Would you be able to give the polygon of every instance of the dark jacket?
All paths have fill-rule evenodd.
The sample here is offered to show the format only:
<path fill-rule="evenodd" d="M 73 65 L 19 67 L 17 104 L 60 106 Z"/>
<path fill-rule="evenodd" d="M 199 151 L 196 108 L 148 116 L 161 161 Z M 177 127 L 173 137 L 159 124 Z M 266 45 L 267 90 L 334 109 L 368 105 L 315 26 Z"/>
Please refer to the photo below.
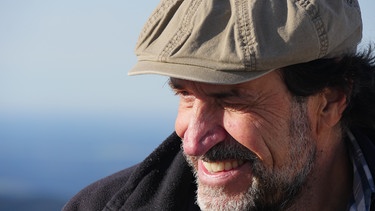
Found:
<path fill-rule="evenodd" d="M 141 163 L 100 180 L 90 185 L 81 191 L 68 202 L 63 209 L 64 211 L 81 210 L 87 210 L 91 211 L 102 210 L 148 210 L 152 211 L 161 210 L 200 210 L 195 203 L 195 195 L 196 187 L 193 175 L 181 151 L 181 139 L 174 133 L 169 137 L 152 153 Z"/>
<path fill-rule="evenodd" d="M 141 163 L 100 180 L 90 185 L 81 191 L 68 202 L 63 209 L 64 211 L 83 210 L 88 210 L 92 211 L 101 210 L 178 210 L 199 210 L 199 208 L 195 203 L 195 195 L 196 187 L 192 173 L 183 156 L 180 147 L 181 143 L 180 139 L 174 132 L 152 153 Z M 375 146 L 368 138 L 360 133 L 354 133 L 362 149 L 373 176 L 375 174 Z M 375 210 L 375 206 L 372 206 L 371 210 Z M 372 204 L 375 203 L 373 196 Z"/>

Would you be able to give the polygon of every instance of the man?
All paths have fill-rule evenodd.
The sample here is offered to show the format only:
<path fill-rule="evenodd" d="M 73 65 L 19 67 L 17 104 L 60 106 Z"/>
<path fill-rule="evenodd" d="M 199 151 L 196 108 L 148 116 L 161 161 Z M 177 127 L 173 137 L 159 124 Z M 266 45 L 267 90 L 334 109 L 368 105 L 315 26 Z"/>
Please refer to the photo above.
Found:
<path fill-rule="evenodd" d="M 375 101 L 374 58 L 371 53 L 371 49 L 364 53 L 355 52 L 361 37 L 362 26 L 358 2 L 348 0 L 302 0 L 290 1 L 268 0 L 189 0 L 181 1 L 166 0 L 161 2 L 145 26 L 140 36 L 136 51 L 139 61 L 129 75 L 153 73 L 169 76 L 171 87 L 181 99 L 175 126 L 176 132 L 169 137 L 142 163 L 96 182 L 79 193 L 65 206 L 65 210 L 262 210 L 375 210 L 374 189 L 375 158 L 374 151 Z"/>

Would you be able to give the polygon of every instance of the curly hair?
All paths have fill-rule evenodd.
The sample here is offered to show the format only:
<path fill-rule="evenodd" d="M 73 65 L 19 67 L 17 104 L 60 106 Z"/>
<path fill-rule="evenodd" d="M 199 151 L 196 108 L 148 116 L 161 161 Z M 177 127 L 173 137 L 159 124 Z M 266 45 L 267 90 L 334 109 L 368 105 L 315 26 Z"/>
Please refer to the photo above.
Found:
<path fill-rule="evenodd" d="M 290 92 L 297 98 L 304 99 L 309 96 L 317 94 L 321 92 L 326 88 L 335 88 L 345 92 L 347 99 L 347 107 L 344 112 L 341 121 L 342 127 L 352 128 L 375 129 L 375 57 L 371 44 L 366 51 L 352 55 L 347 55 L 340 58 L 315 60 L 310 62 L 285 67 L 281 69 L 284 81 Z"/>

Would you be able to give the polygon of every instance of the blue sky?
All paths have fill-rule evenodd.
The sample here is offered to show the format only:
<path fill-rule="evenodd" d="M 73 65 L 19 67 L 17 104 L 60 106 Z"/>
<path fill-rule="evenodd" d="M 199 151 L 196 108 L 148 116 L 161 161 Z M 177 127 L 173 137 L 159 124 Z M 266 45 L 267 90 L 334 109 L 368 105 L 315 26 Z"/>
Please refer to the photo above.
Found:
<path fill-rule="evenodd" d="M 102 1 L 96 0 L 72 1 L 20 0 L 0 1 L 0 112 L 20 113 L 42 113 L 109 112 L 125 112 L 130 109 L 139 111 L 147 108 L 152 104 L 155 109 L 166 109 L 168 105 L 175 104 L 175 98 L 170 95 L 169 88 L 165 84 L 166 78 L 145 76 L 139 77 L 127 77 L 127 72 L 136 61 L 133 51 L 138 34 L 147 18 L 158 2 L 146 0 L 128 1 Z"/>
<path fill-rule="evenodd" d="M 0 0 L 0 113 L 37 113 L 41 114 L 87 112 L 91 113 L 112 112 L 124 112 L 129 111 L 143 113 L 151 110 L 166 111 L 174 110 L 177 104 L 176 99 L 170 92 L 168 87 L 165 83 L 167 78 L 158 76 L 143 76 L 131 77 L 127 76 L 127 72 L 136 61 L 133 51 L 138 34 L 147 18 L 158 2 L 157 0 L 147 0 L 125 1 L 116 0 L 106 1 L 101 0 L 59 1 L 35 0 Z M 364 23 L 364 41 L 375 40 L 375 26 L 374 21 L 375 2 L 368 0 L 361 0 Z"/>

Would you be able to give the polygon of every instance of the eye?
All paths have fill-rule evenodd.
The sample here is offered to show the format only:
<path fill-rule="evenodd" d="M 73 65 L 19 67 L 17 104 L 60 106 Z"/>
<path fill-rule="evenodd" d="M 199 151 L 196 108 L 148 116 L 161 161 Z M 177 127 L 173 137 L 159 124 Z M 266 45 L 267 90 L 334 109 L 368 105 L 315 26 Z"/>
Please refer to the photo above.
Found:
<path fill-rule="evenodd" d="M 224 101 L 222 101 L 219 103 L 221 107 L 225 110 L 230 111 L 244 111 L 248 109 L 249 107 L 249 105 L 247 104 L 232 102 Z"/>
<path fill-rule="evenodd" d="M 175 95 L 182 97 L 190 96 L 191 95 L 188 91 L 182 90 L 175 90 Z"/>
<path fill-rule="evenodd" d="M 182 89 L 174 89 L 175 95 L 180 97 L 180 101 L 182 102 L 189 103 L 193 102 L 195 98 L 194 94 L 186 90 Z"/>

